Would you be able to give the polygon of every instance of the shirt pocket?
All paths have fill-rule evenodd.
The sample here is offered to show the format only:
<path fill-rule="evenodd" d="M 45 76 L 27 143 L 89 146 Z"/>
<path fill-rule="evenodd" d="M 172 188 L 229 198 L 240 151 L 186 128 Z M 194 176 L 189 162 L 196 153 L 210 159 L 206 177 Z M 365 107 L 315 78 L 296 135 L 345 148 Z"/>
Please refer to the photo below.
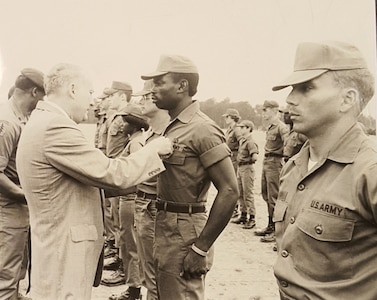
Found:
<path fill-rule="evenodd" d="M 172 155 L 170 157 L 163 159 L 164 163 L 170 165 L 166 167 L 165 175 L 169 179 L 166 183 L 169 187 L 174 189 L 184 187 L 188 185 L 187 178 L 188 180 L 187 172 L 189 167 L 185 165 L 186 159 L 186 154 L 184 151 L 174 150 Z"/>
<path fill-rule="evenodd" d="M 334 217 L 334 216 L 322 214 L 318 212 L 310 210 L 305 210 L 304 217 L 298 218 L 297 223 L 300 230 L 311 237 L 315 239 L 320 241 L 333 242 L 346 242 L 351 240 L 354 228 L 354 221 L 349 219 Z"/>
<path fill-rule="evenodd" d="M 294 266 L 299 272 L 304 274 L 313 280 L 324 282 L 326 281 L 348 279 L 353 276 L 353 267 L 354 255 L 351 242 L 354 229 L 354 221 L 349 219 L 329 215 L 309 209 L 304 209 L 297 219 L 297 234 L 293 237 L 292 248 L 292 258 Z"/>
<path fill-rule="evenodd" d="M 96 241 L 98 238 L 98 234 L 97 229 L 95 225 L 81 224 L 80 225 L 76 225 L 71 227 L 70 230 L 71 236 L 71 240 L 76 243 L 76 242 L 89 241 Z"/>

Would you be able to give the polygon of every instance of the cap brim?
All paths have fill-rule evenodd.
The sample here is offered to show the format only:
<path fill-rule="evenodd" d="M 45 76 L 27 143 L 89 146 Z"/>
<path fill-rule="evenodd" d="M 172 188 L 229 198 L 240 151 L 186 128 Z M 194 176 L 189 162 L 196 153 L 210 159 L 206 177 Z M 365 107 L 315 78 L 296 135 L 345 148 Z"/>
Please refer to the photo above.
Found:
<path fill-rule="evenodd" d="M 310 70 L 296 71 L 294 72 L 279 84 L 273 87 L 272 88 L 273 91 L 277 91 L 285 88 L 289 86 L 295 85 L 301 83 L 311 80 L 323 74 L 329 70 L 325 69 L 320 69 L 318 70 Z"/>
<path fill-rule="evenodd" d="M 170 72 L 164 71 L 156 71 L 154 72 L 149 74 L 143 75 L 140 77 L 144 80 L 147 80 L 152 79 L 156 77 L 164 75 Z"/>
<path fill-rule="evenodd" d="M 104 94 L 107 94 L 105 95 L 110 96 L 116 92 L 119 91 L 119 90 L 111 88 L 109 88 L 109 90 L 108 88 Z"/>

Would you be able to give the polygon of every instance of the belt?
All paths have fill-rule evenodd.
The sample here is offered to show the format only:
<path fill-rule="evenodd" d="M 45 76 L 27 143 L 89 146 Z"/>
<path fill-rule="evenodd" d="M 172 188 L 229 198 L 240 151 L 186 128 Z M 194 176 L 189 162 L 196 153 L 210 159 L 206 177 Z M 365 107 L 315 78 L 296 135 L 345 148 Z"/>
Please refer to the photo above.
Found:
<path fill-rule="evenodd" d="M 140 191 L 137 191 L 137 195 L 139 198 L 148 199 L 155 200 L 157 199 L 157 195 L 155 194 L 151 194 Z"/>
<path fill-rule="evenodd" d="M 181 213 L 187 213 L 191 214 L 196 213 L 202 213 L 206 211 L 206 209 L 205 205 L 200 204 L 196 203 L 177 203 L 158 200 L 156 203 L 156 206 L 157 210 L 162 210 L 170 212 Z"/>
<path fill-rule="evenodd" d="M 254 163 L 252 162 L 239 162 L 238 164 L 239 166 L 246 165 L 250 165 Z"/>
<path fill-rule="evenodd" d="M 268 157 L 278 157 L 282 158 L 284 156 L 282 154 L 270 153 L 265 153 L 265 155 L 263 156 Z"/>

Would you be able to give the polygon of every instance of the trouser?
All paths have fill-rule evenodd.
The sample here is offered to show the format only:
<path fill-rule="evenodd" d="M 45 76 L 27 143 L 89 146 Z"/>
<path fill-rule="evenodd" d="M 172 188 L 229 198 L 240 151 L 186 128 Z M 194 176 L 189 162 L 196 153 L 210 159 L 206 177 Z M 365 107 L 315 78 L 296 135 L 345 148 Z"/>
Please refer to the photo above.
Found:
<path fill-rule="evenodd" d="M 120 234 L 120 247 L 121 255 L 123 263 L 124 272 L 126 276 L 126 284 L 130 287 L 134 287 L 138 288 L 141 287 L 142 281 L 142 272 L 137 250 L 136 239 L 134 216 L 136 194 L 128 194 L 130 195 L 120 197 L 119 208 Z"/>
<path fill-rule="evenodd" d="M 234 170 L 236 175 L 237 175 L 238 170 L 238 166 L 237 157 L 238 151 L 232 151 L 231 154 L 231 160 L 233 167 Z M 235 205 L 234 211 L 238 211 L 238 209 L 240 206 L 240 199 L 238 199 L 237 202 L 236 207 Z"/>
<path fill-rule="evenodd" d="M 145 285 L 147 289 L 147 300 L 157 300 L 158 298 L 155 274 L 155 269 L 153 257 L 153 249 L 155 229 L 156 207 L 156 201 L 150 199 L 137 197 L 135 203 L 135 220 L 138 251 L 144 273 Z"/>
<path fill-rule="evenodd" d="M 165 299 L 186 300 L 191 299 L 200 300 L 204 299 L 205 285 L 205 275 L 200 278 L 191 279 L 187 280 L 180 276 L 183 266 L 184 259 L 190 250 L 192 244 L 201 232 L 207 221 L 207 217 L 206 213 L 198 213 L 194 214 L 182 213 L 175 213 L 162 211 L 158 211 L 156 216 L 155 241 L 154 255 L 156 268 L 156 279 L 159 296 L 161 300 Z M 208 256 L 208 268 L 212 267 L 214 251 L 212 246 Z"/>
<path fill-rule="evenodd" d="M 13 202 L 5 201 L 1 198 L 0 203 L 0 300 L 8 299 L 13 297 L 17 300 L 18 286 L 19 281 L 24 278 L 26 273 L 28 263 L 27 251 L 29 235 L 29 215 L 27 205 L 18 204 Z"/>
<path fill-rule="evenodd" d="M 282 157 L 265 157 L 263 162 L 263 166 L 261 180 L 261 191 L 263 199 L 267 202 L 268 210 L 268 214 L 270 218 L 272 218 L 276 201 L 278 196 L 280 172 L 282 167 Z"/>
<path fill-rule="evenodd" d="M 104 203 L 105 201 L 104 208 L 104 227 L 106 236 L 106 240 L 115 240 L 115 233 L 113 217 L 111 205 L 110 198 L 105 198 Z"/>
<path fill-rule="evenodd" d="M 119 211 L 119 206 L 120 198 L 119 196 L 117 197 L 113 197 L 109 198 L 111 205 L 111 216 L 113 224 L 113 233 L 115 241 L 115 247 L 119 248 L 120 230 Z"/>
<path fill-rule="evenodd" d="M 242 165 L 238 167 L 237 176 L 239 191 L 240 194 L 239 199 L 240 207 L 240 211 L 255 216 L 256 213 L 254 201 L 254 182 L 255 174 L 254 167 L 251 163 L 250 165 Z"/>

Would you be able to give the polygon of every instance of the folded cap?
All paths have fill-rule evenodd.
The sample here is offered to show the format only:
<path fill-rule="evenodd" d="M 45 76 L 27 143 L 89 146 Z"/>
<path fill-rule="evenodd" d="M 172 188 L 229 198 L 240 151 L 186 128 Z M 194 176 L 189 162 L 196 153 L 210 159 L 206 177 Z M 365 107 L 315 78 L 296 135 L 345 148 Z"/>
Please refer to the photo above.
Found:
<path fill-rule="evenodd" d="M 144 85 L 143 90 L 140 91 L 134 94 L 131 95 L 133 96 L 143 96 L 148 94 L 151 93 L 153 86 L 153 80 L 146 80 L 144 83 Z"/>
<path fill-rule="evenodd" d="M 279 105 L 276 101 L 272 100 L 265 100 L 263 105 L 263 109 L 270 108 L 278 108 L 279 106 Z"/>
<path fill-rule="evenodd" d="M 240 127 L 245 126 L 249 128 L 254 129 L 254 123 L 252 121 L 248 120 L 243 120 L 236 125 L 238 127 Z"/>
<path fill-rule="evenodd" d="M 279 84 L 273 87 L 272 90 L 275 91 L 285 88 L 285 87 L 301 83 L 311 80 L 323 74 L 328 71 L 342 70 L 361 69 L 367 68 L 366 62 L 358 48 L 348 43 L 332 41 L 333 42 L 313 43 L 302 43 L 298 45 L 295 57 L 294 70 L 292 74 L 290 75 Z"/>
<path fill-rule="evenodd" d="M 34 83 L 41 89 L 44 91 L 44 75 L 41 71 L 31 68 L 25 68 L 21 70 L 21 74 L 28 78 L 30 80 Z"/>
<path fill-rule="evenodd" d="M 227 109 L 225 114 L 221 115 L 224 117 L 229 116 L 235 117 L 239 117 L 240 115 L 238 111 L 238 110 L 232 108 L 228 108 L 230 109 Z"/>
<path fill-rule="evenodd" d="M 132 93 L 132 89 L 131 85 L 125 82 L 115 81 L 113 81 L 111 86 L 112 87 L 107 89 L 106 94 L 111 95 L 115 93 L 115 92 L 122 91 L 128 91 Z"/>
<path fill-rule="evenodd" d="M 101 95 L 96 98 L 98 98 L 102 100 L 106 98 L 110 95 L 112 94 L 108 91 L 112 90 L 109 88 L 104 88 L 104 89 Z"/>
<path fill-rule="evenodd" d="M 144 80 L 152 79 L 152 78 L 164 75 L 170 72 L 179 73 L 198 73 L 197 67 L 195 65 L 189 58 L 183 56 L 177 55 L 161 55 L 156 71 L 142 76 L 140 77 Z"/>
<path fill-rule="evenodd" d="M 147 117 L 143 115 L 140 105 L 132 103 L 127 103 L 127 104 L 120 108 L 119 111 L 118 113 L 117 111 L 117 115 L 131 115 L 138 118 L 145 120 L 149 120 L 148 119 Z"/>

